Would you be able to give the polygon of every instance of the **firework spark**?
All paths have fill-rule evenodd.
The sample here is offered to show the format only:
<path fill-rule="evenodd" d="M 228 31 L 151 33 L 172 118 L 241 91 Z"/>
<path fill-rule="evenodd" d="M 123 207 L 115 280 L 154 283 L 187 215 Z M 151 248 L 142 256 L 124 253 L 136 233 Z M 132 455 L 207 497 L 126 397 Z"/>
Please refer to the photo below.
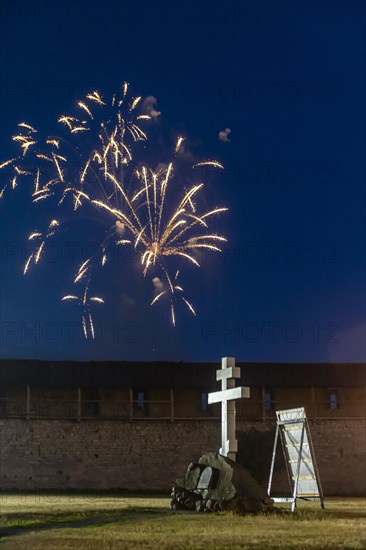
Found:
<path fill-rule="evenodd" d="M 49 224 L 45 232 L 34 231 L 29 235 L 28 240 L 36 242 L 36 250 L 30 254 L 25 264 L 23 272 L 24 276 L 27 273 L 31 262 L 33 259 L 35 264 L 38 264 L 45 246 L 47 239 L 51 238 L 56 232 L 60 224 L 57 220 L 53 219 Z"/>
<path fill-rule="evenodd" d="M 205 183 L 197 180 L 195 168 L 208 166 L 223 170 L 222 164 L 215 160 L 198 161 L 191 166 L 190 185 L 181 179 L 178 162 L 185 148 L 186 137 L 178 136 L 172 155 L 172 160 L 153 169 L 146 163 L 135 159 L 135 150 L 139 143 L 148 141 L 147 130 L 140 125 L 149 123 L 151 116 L 144 111 L 144 102 L 141 96 L 133 97 L 129 95 L 129 85 L 124 83 L 120 94 L 115 94 L 109 102 L 96 90 L 77 103 L 77 112 L 71 115 L 61 115 L 58 119 L 61 131 L 67 132 L 67 137 L 49 136 L 41 142 L 34 137 L 38 133 L 30 124 L 19 123 L 20 132 L 11 138 L 21 149 L 21 154 L 0 164 L 0 169 L 10 169 L 10 187 L 14 190 L 20 177 L 30 178 L 33 183 L 32 203 L 54 199 L 58 207 L 71 205 L 76 216 L 83 205 L 93 207 L 101 220 L 109 219 L 109 228 L 96 253 L 82 262 L 74 277 L 73 284 L 81 286 L 81 292 L 67 294 L 61 300 L 76 302 L 82 309 L 82 324 L 85 337 L 94 337 L 95 331 L 90 308 L 92 303 L 104 303 L 103 298 L 88 295 L 95 268 L 106 266 L 109 248 L 113 245 L 129 247 L 140 258 L 141 272 L 145 278 L 150 272 L 157 283 L 151 305 L 168 299 L 172 324 L 176 323 L 176 302 L 181 301 L 192 314 L 196 315 L 195 309 L 185 296 L 183 288 L 178 281 L 179 271 L 171 275 L 174 265 L 187 263 L 200 267 L 200 252 L 205 249 L 219 252 L 226 238 L 209 229 L 212 218 L 226 211 L 222 206 L 202 211 L 201 207 Z M 28 273 L 31 263 L 38 264 L 47 241 L 59 227 L 59 222 L 53 219 L 44 232 L 35 230 L 28 237 L 36 247 L 25 263 L 24 274 Z M 32 151 L 32 170 L 25 167 Z"/>

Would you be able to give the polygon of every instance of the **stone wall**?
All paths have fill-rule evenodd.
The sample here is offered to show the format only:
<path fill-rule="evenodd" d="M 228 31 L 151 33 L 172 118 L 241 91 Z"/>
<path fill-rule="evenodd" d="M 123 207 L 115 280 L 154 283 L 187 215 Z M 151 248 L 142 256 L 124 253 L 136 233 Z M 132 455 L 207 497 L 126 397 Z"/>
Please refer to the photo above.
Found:
<path fill-rule="evenodd" d="M 71 420 L 28 420 L 7 419 L 0 421 L 0 479 L 2 489 L 34 490 L 55 489 L 69 490 L 76 489 L 112 490 L 116 489 L 169 491 L 176 477 L 183 475 L 190 461 L 196 460 L 205 452 L 218 449 L 220 445 L 220 422 L 216 420 L 190 420 L 173 422 L 161 420 L 141 420 L 133 422 L 103 421 L 97 419 L 79 422 Z M 366 435 L 366 420 L 338 420 L 311 421 L 310 426 L 321 479 L 325 495 L 365 495 Z M 239 444 L 238 461 L 248 467 L 259 482 L 266 486 L 269 471 L 274 435 L 274 424 L 259 422 L 238 421 L 237 429 Z M 278 474 L 273 482 L 275 491 L 287 490 L 283 461 L 279 452 Z"/>

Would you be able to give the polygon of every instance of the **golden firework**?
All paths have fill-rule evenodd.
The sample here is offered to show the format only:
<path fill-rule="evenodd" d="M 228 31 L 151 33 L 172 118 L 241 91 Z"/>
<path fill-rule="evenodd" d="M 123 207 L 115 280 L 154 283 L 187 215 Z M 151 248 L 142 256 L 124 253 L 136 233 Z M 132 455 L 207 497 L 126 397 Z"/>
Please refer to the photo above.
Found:
<path fill-rule="evenodd" d="M 10 187 L 16 188 L 19 177 L 31 178 L 33 182 L 32 202 L 56 199 L 57 206 L 72 204 L 75 216 L 83 205 L 93 207 L 103 219 L 107 216 L 110 228 L 97 253 L 83 261 L 74 277 L 74 285 L 84 285 L 80 297 L 72 293 L 63 297 L 63 301 L 76 301 L 83 309 L 82 322 L 85 336 L 94 338 L 94 329 L 89 302 L 103 303 L 103 298 L 88 295 L 94 269 L 107 264 L 107 253 L 111 245 L 130 247 L 140 260 L 141 270 L 144 277 L 152 273 L 155 291 L 151 306 L 165 298 L 169 299 L 171 319 L 175 326 L 175 304 L 178 299 L 195 315 L 195 307 L 185 298 L 183 288 L 178 282 L 177 264 L 189 263 L 200 267 L 200 251 L 205 249 L 219 252 L 226 239 L 210 228 L 213 218 L 228 209 L 221 207 L 201 210 L 205 183 L 197 180 L 197 167 L 204 166 L 223 169 L 222 164 L 215 160 L 200 161 L 193 164 L 189 185 L 180 178 L 179 159 L 184 156 L 186 137 L 178 136 L 170 161 L 153 169 L 134 154 L 138 143 L 147 141 L 147 131 L 140 126 L 152 119 L 149 113 L 144 111 L 142 96 L 130 97 L 128 83 L 124 83 L 121 92 L 108 101 L 96 90 L 77 103 L 77 112 L 70 115 L 61 115 L 58 119 L 61 128 L 68 133 L 67 137 L 49 136 L 44 140 L 36 140 L 37 132 L 31 125 L 24 123 L 19 124 L 20 131 L 12 139 L 21 149 L 21 154 L 0 164 L 0 169 L 6 168 L 11 170 Z M 24 269 L 26 275 L 32 262 L 36 264 L 40 261 L 47 239 L 53 236 L 59 225 L 58 220 L 52 220 L 45 231 L 33 231 L 28 238 L 37 246 L 27 260 Z M 32 170 L 24 168 L 32 150 Z M 174 266 L 175 277 L 170 274 Z M 0 198 L 5 193 L 2 188 Z"/>

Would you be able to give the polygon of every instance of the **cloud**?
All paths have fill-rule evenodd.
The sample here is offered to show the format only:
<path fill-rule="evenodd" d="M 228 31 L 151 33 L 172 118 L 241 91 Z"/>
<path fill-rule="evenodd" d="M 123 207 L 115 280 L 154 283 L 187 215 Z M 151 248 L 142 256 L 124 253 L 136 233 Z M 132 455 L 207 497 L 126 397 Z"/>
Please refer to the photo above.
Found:
<path fill-rule="evenodd" d="M 118 220 L 115 223 L 117 233 L 121 235 L 124 232 L 125 228 L 125 224 L 122 222 Z"/>
<path fill-rule="evenodd" d="M 326 347 L 328 354 L 326 358 L 329 363 L 366 362 L 366 349 L 365 338 L 366 324 L 362 323 L 348 327 L 342 329 L 336 322 L 328 322 L 321 326 L 324 335 L 328 335 L 324 339 L 327 343 Z"/>
<path fill-rule="evenodd" d="M 152 282 L 154 286 L 155 291 L 160 292 L 162 291 L 163 287 L 163 283 L 159 277 L 154 277 L 152 280 Z"/>
<path fill-rule="evenodd" d="M 121 296 L 121 301 L 123 308 L 132 308 L 136 306 L 136 304 L 135 300 L 126 293 L 122 293 Z"/>
<path fill-rule="evenodd" d="M 143 101 L 143 106 L 142 104 L 143 111 L 144 113 L 149 115 L 153 118 L 158 118 L 161 114 L 161 112 L 156 110 L 157 99 L 153 96 L 147 96 Z"/>
<path fill-rule="evenodd" d="M 181 142 L 177 151 L 176 152 L 176 156 L 177 156 L 188 163 L 195 164 L 199 159 L 195 157 L 190 148 L 190 142 L 186 139 L 188 138 L 183 138 L 182 142 Z"/>
<path fill-rule="evenodd" d="M 156 165 L 155 173 L 159 173 L 163 172 L 168 169 L 168 164 L 164 163 L 158 163 L 157 167 Z"/>
<path fill-rule="evenodd" d="M 229 143 L 230 141 L 230 139 L 228 137 L 228 136 L 231 132 L 231 129 L 229 128 L 225 128 L 225 130 L 220 131 L 218 134 L 218 139 L 221 141 Z"/>

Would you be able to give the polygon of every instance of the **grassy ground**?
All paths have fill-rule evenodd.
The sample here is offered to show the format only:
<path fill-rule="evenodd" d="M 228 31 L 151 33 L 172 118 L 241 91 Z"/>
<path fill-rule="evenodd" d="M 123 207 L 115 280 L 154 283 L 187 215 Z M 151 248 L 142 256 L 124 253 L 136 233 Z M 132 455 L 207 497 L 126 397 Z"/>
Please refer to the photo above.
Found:
<path fill-rule="evenodd" d="M 185 512 L 172 512 L 169 508 L 169 499 L 160 497 L 120 496 L 85 496 L 29 495 L 5 495 L 0 498 L 0 546 L 6 550 L 16 549 L 37 550 L 49 549 L 106 550 L 124 549 L 195 550 L 243 549 L 258 550 L 301 549 L 305 550 L 366 549 L 365 499 L 326 499 L 326 510 L 321 510 L 318 503 L 300 503 L 295 514 L 285 513 L 280 515 L 238 516 L 229 513 L 211 514 L 201 514 Z"/>

